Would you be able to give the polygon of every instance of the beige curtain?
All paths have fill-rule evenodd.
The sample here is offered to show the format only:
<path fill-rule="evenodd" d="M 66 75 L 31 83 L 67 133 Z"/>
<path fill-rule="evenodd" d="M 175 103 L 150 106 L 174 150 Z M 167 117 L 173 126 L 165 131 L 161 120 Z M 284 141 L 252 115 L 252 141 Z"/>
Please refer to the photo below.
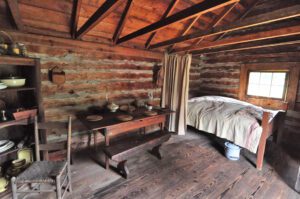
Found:
<path fill-rule="evenodd" d="M 189 72 L 192 58 L 191 55 L 182 55 L 184 56 L 176 55 L 171 55 L 165 54 L 163 63 L 164 77 L 164 81 L 162 93 L 162 107 L 165 108 L 167 107 L 176 112 L 170 116 L 167 125 L 169 131 L 176 132 L 180 135 L 184 135 L 186 131 L 187 105 L 189 85 Z"/>

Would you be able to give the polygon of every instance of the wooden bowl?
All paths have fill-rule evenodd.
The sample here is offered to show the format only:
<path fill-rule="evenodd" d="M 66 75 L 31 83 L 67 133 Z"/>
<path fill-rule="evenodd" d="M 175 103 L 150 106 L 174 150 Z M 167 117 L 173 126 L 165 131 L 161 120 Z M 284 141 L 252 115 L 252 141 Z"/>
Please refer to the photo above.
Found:
<path fill-rule="evenodd" d="M 149 116 L 154 116 L 158 114 L 156 111 L 146 111 L 145 110 L 144 115 Z"/>
<path fill-rule="evenodd" d="M 124 121 L 123 122 L 132 120 L 133 118 L 133 116 L 129 115 L 120 115 L 116 117 L 118 118 L 117 119 L 120 121 Z"/>

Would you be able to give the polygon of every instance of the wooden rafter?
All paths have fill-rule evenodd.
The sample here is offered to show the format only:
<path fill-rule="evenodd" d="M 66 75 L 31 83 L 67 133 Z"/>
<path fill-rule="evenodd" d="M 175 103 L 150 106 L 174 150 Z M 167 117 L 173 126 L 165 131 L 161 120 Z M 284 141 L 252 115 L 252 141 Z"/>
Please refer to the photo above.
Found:
<path fill-rule="evenodd" d="M 127 2 L 123 12 L 120 19 L 113 36 L 113 43 L 116 44 L 116 43 L 119 38 L 119 37 L 121 34 L 125 25 L 127 18 L 128 18 L 132 3 L 133 0 L 127 0 Z"/>
<path fill-rule="evenodd" d="M 193 49 L 196 50 L 201 50 L 214 48 L 226 46 L 231 45 L 244 43 L 263 40 L 284 37 L 296 35 L 300 35 L 300 25 L 296 25 L 296 26 L 289 27 L 279 28 L 273 30 L 263 31 L 256 33 L 249 34 L 241 36 L 238 36 L 230 38 L 222 39 L 214 42 L 210 42 L 204 43 L 200 46 L 195 46 L 197 47 Z"/>
<path fill-rule="evenodd" d="M 212 11 L 239 1 L 240 0 L 208 0 L 210 1 L 205 1 L 201 3 L 196 4 L 190 7 L 168 17 L 164 19 L 149 25 L 132 33 L 121 38 L 117 41 L 117 44 L 119 44 L 130 40 L 145 34 L 154 32 L 166 27 L 177 22 L 178 22 L 189 19 L 201 14 L 207 13 Z"/>
<path fill-rule="evenodd" d="M 236 2 L 236 3 L 225 8 L 224 9 L 219 16 L 217 16 L 207 28 L 208 29 L 216 27 L 232 10 L 239 2 Z M 182 36 L 186 35 L 190 29 L 193 25 L 193 23 L 191 23 L 190 26 L 191 26 L 190 28 L 185 30 L 185 32 L 183 32 Z M 203 39 L 203 37 L 201 37 L 197 42 L 193 42 L 197 44 L 196 45 L 202 41 Z M 175 43 L 172 47 L 174 48 L 176 44 Z M 195 19 L 198 20 L 198 18 Z M 200 17 L 199 15 L 198 17 Z"/>
<path fill-rule="evenodd" d="M 124 0 L 106 0 L 101 7 L 96 10 L 96 11 L 76 33 L 76 38 L 80 38 L 94 27 L 99 23 L 107 16 L 117 8 L 123 1 Z"/>
<path fill-rule="evenodd" d="M 272 38 L 272 40 L 262 41 L 264 42 L 259 41 L 259 43 L 253 42 L 251 42 L 243 44 L 231 45 L 227 47 L 219 48 L 208 50 L 201 50 L 195 51 L 192 53 L 193 55 L 208 54 L 213 54 L 223 52 L 231 52 L 247 50 L 258 49 L 263 48 L 280 46 L 287 45 L 300 44 L 300 40 L 299 39 L 295 39 L 287 42 L 285 37 L 283 38 L 281 38 L 281 41 L 277 40 L 274 42 Z"/>
<path fill-rule="evenodd" d="M 258 4 L 260 1 L 261 0 L 254 0 L 251 5 L 248 6 L 248 8 L 246 8 L 244 12 L 240 14 L 240 16 L 235 21 L 244 19 Z M 214 40 L 218 40 L 224 37 L 228 32 L 226 32 L 222 33 L 217 39 Z"/>
<path fill-rule="evenodd" d="M 168 7 L 164 13 L 160 20 L 162 20 L 169 16 L 172 13 L 179 1 L 180 0 L 172 0 Z M 153 31 L 147 40 L 145 44 L 145 48 L 148 48 L 150 46 L 151 42 L 155 36 L 157 32 L 155 31 L 154 33 Z"/>
<path fill-rule="evenodd" d="M 242 20 L 230 25 L 213 28 L 209 30 L 204 31 L 200 31 L 190 34 L 161 42 L 154 44 L 149 47 L 149 49 L 159 48 L 160 47 L 172 45 L 176 43 L 184 42 L 187 41 L 203 37 L 205 37 L 222 34 L 222 33 L 234 31 L 243 29 L 257 26 L 271 23 L 288 19 L 294 18 L 300 16 L 300 5 L 296 5 L 287 8 L 279 9 L 270 13 L 263 14 L 252 17 Z M 182 49 L 176 51 L 185 51 L 190 49 L 186 49 L 182 48 Z"/>
<path fill-rule="evenodd" d="M 25 27 L 22 21 L 19 10 L 18 4 L 18 0 L 6 0 L 9 10 L 13 19 L 14 23 L 16 26 L 18 30 L 23 31 L 25 30 Z"/>
<path fill-rule="evenodd" d="M 73 0 L 73 8 L 72 12 L 71 29 L 71 34 L 73 38 L 75 38 L 78 24 L 80 11 L 82 2 L 82 0 Z"/>

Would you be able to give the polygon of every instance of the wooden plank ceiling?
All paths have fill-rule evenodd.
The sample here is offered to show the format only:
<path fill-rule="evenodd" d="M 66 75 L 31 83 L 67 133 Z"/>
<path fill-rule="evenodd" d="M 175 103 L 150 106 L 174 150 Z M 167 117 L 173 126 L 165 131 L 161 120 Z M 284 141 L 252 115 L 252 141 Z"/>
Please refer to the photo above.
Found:
<path fill-rule="evenodd" d="M 269 13 L 260 13 L 259 5 L 268 0 L 63 0 L 7 0 L 0 1 L 0 29 L 11 29 L 15 28 L 21 31 L 32 33 L 104 43 L 133 47 L 141 49 L 147 48 L 156 51 L 162 51 L 166 49 L 172 52 L 189 52 L 197 54 L 209 51 L 213 48 L 220 48 L 247 42 L 257 42 L 256 36 L 253 32 L 250 36 L 239 35 L 236 39 L 230 37 L 238 32 L 245 34 L 250 28 L 254 29 L 263 25 L 275 24 L 292 20 L 299 19 L 300 13 L 300 2 L 292 0 L 274 0 L 274 10 Z M 267 33 L 260 29 L 259 40 L 299 35 L 299 25 L 291 23 L 291 30 L 276 24 L 273 28 L 269 28 Z M 1 20 L 10 17 L 10 23 Z M 254 13 L 252 8 L 258 8 Z"/>

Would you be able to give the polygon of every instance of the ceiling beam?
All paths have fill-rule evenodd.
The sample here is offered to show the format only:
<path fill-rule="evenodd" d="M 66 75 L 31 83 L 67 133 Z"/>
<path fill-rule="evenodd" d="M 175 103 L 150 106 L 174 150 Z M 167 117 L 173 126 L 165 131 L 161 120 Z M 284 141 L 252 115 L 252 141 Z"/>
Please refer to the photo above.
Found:
<path fill-rule="evenodd" d="M 253 3 L 249 5 L 248 8 L 244 9 L 246 10 L 240 14 L 240 15 L 235 21 L 241 20 L 245 18 L 258 4 L 261 1 L 259 0 L 255 0 L 252 2 Z M 220 39 L 224 37 L 228 32 L 225 32 L 223 33 L 218 37 L 215 39 L 215 41 Z"/>
<path fill-rule="evenodd" d="M 164 13 L 160 20 L 162 20 L 169 16 L 172 13 L 179 1 L 180 0 L 172 0 L 168 7 Z M 153 31 L 147 40 L 145 44 L 145 48 L 148 48 L 150 46 L 151 42 L 155 36 L 157 32 L 155 31 L 154 33 Z"/>
<path fill-rule="evenodd" d="M 287 42 L 285 37 L 279 40 L 273 41 L 274 40 L 259 41 L 259 43 L 255 42 L 250 42 L 242 44 L 232 45 L 231 45 L 227 47 L 219 48 L 208 50 L 201 50 L 195 51 L 192 53 L 193 55 L 208 54 L 213 54 L 223 52 L 221 53 L 227 52 L 231 52 L 249 50 L 263 48 L 269 47 L 273 47 L 285 45 L 289 45 L 298 44 L 300 43 L 300 38 L 288 41 Z"/>
<path fill-rule="evenodd" d="M 196 4 L 188 8 L 178 12 L 164 19 L 149 25 L 136 31 L 121 38 L 117 41 L 117 44 L 123 43 L 130 40 L 145 34 L 154 32 L 166 27 L 177 22 L 178 22 L 192 18 L 198 15 L 207 13 L 212 11 L 239 1 L 240 0 L 208 0 L 210 1 L 205 1 L 201 3 Z"/>
<path fill-rule="evenodd" d="M 82 0 L 73 0 L 73 8 L 72 13 L 71 28 L 71 32 L 72 38 L 75 38 L 78 24 L 80 11 L 82 2 Z"/>
<path fill-rule="evenodd" d="M 273 39 L 283 37 L 298 35 L 300 35 L 300 25 L 294 25 L 296 26 L 279 28 L 271 30 L 267 30 L 255 33 L 239 36 L 224 39 L 213 42 L 210 42 L 204 43 L 200 46 L 196 46 L 193 50 L 201 50 L 215 48 L 222 47 L 230 45 L 245 43 L 250 42 L 259 41 L 269 39 Z"/>
<path fill-rule="evenodd" d="M 219 24 L 231 11 L 239 2 L 236 2 L 236 3 L 227 7 L 225 7 L 223 11 L 218 15 L 206 29 L 210 29 L 215 27 L 215 26 L 219 25 Z M 198 41 L 193 43 L 192 46 L 194 46 L 196 42 L 196 46 L 198 44 L 203 40 L 203 37 L 201 37 Z M 188 29 L 184 32 L 183 32 L 182 36 L 186 35 L 190 29 Z M 171 47 L 174 48 L 176 44 L 175 44 Z M 193 26 L 193 22 L 192 24 L 189 24 Z M 200 15 L 199 16 L 200 18 Z M 197 21 L 197 18 L 196 19 Z"/>
<path fill-rule="evenodd" d="M 98 24 L 106 17 L 116 9 L 123 1 L 121 0 L 106 0 L 102 5 L 101 7 L 96 10 L 96 11 L 76 33 L 76 38 L 80 38 L 93 28 Z"/>
<path fill-rule="evenodd" d="M 18 4 L 18 0 L 6 0 L 9 10 L 13 19 L 14 23 L 16 26 L 18 30 L 23 31 L 25 30 L 25 27 L 21 18 L 19 9 Z"/>
<path fill-rule="evenodd" d="M 131 7 L 132 3 L 133 0 L 127 0 L 127 2 L 123 12 L 120 19 L 113 36 L 113 44 L 116 44 L 117 41 L 122 32 L 126 22 L 129 15 L 130 10 L 132 6 Z"/>
<path fill-rule="evenodd" d="M 161 42 L 154 44 L 149 47 L 149 49 L 151 49 L 172 45 L 178 43 L 187 41 L 203 37 L 206 37 L 220 34 L 222 33 L 234 31 L 243 29 L 257 26 L 271 23 L 287 19 L 295 18 L 300 16 L 300 5 L 297 5 L 286 8 L 280 9 L 277 10 L 272 12 L 259 15 L 242 20 L 230 25 L 213 28 L 209 30 L 205 31 L 200 31 L 190 34 Z M 183 48 L 175 51 L 178 51 L 176 52 L 189 50 L 190 49 L 186 49 Z"/>

